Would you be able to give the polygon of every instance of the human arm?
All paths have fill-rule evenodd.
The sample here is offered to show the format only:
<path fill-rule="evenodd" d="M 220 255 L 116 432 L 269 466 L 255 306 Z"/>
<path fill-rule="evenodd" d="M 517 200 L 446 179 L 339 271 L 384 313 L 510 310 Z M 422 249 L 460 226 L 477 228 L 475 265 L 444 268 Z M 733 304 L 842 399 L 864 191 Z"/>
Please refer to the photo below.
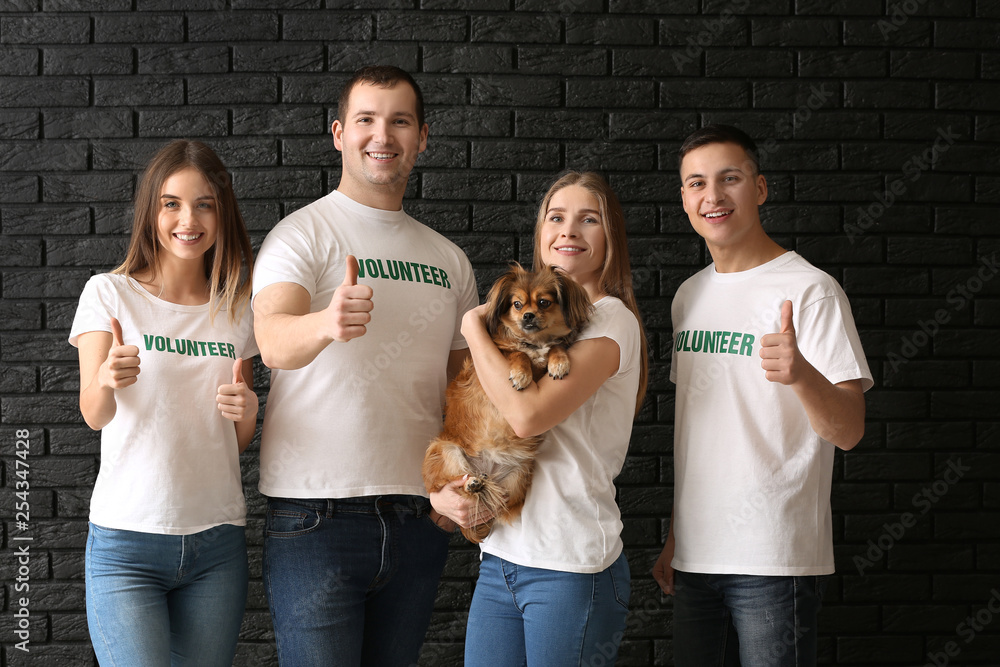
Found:
<path fill-rule="evenodd" d="M 253 391 L 252 359 L 244 360 L 238 357 L 233 364 L 233 384 L 220 385 L 216 399 L 218 409 L 223 417 L 234 422 L 237 436 L 238 450 L 241 454 L 246 449 L 252 440 L 255 433 L 259 404 L 258 398 Z"/>
<path fill-rule="evenodd" d="M 541 434 L 562 422 L 593 395 L 605 381 L 619 369 L 620 351 L 617 342 L 605 337 L 578 341 L 568 349 L 572 371 L 565 377 L 558 380 L 545 376 L 517 392 L 510 384 L 508 361 L 492 341 L 483 320 L 486 306 L 480 306 L 466 313 L 463 319 L 462 332 L 466 339 L 477 370 L 477 375 L 488 397 L 510 425 L 518 437 L 529 437 Z"/>
<path fill-rule="evenodd" d="M 125 388 L 135 383 L 140 370 L 139 347 L 132 345 L 124 346 L 121 326 L 117 319 L 110 318 L 112 333 L 101 331 L 92 331 L 81 334 L 78 339 L 80 375 L 80 409 L 86 423 L 94 430 L 100 430 L 114 419 L 117 408 L 115 390 Z"/>
<path fill-rule="evenodd" d="M 786 301 L 782 304 L 780 333 L 764 335 L 761 340 L 760 356 L 767 380 L 791 387 L 805 410 L 812 428 L 822 438 L 845 450 L 850 450 L 859 442 L 864 432 L 865 406 L 861 379 L 855 379 L 833 384 L 803 357 L 799 350 L 792 320 L 792 302 Z"/>
<path fill-rule="evenodd" d="M 366 334 L 366 326 L 371 320 L 373 290 L 370 286 L 357 284 L 358 264 L 356 258 L 348 255 L 344 282 L 336 289 L 329 305 L 321 311 L 310 312 L 311 296 L 305 288 L 295 283 L 287 282 L 275 283 L 264 288 L 254 297 L 254 331 L 263 362 L 270 368 L 292 370 L 301 368 L 309 364 L 332 342 L 345 342 Z"/>
<path fill-rule="evenodd" d="M 663 548 L 653 568 L 652 572 L 654 579 L 660 587 L 664 594 L 669 595 L 674 594 L 674 570 L 671 564 L 675 549 L 675 540 L 673 526 L 673 521 L 674 513 L 672 510 L 670 524 L 667 538 Z"/>

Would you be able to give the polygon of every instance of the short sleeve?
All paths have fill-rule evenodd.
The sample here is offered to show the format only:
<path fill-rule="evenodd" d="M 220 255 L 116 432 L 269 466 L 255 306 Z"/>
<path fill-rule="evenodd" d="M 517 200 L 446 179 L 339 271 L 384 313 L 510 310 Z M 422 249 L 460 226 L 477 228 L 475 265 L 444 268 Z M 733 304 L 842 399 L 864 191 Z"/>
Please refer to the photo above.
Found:
<path fill-rule="evenodd" d="M 253 299 L 262 290 L 271 285 L 285 282 L 298 284 L 305 288 L 312 297 L 316 294 L 318 269 L 314 264 L 314 245 L 297 227 L 282 221 L 267 236 L 254 263 L 253 280 Z M 335 249 L 329 247 L 328 252 L 335 256 Z"/>
<path fill-rule="evenodd" d="M 77 347 L 79 336 L 84 333 L 96 331 L 111 332 L 110 319 L 118 316 L 120 300 L 117 291 L 108 276 L 101 274 L 90 278 L 83 290 L 72 325 L 68 341 L 72 346 Z"/>
<path fill-rule="evenodd" d="M 453 340 L 451 346 L 452 351 L 468 348 L 468 344 L 461 333 L 462 321 L 465 313 L 479 305 L 479 300 L 475 277 L 471 264 L 463 252 L 460 260 L 463 264 L 463 280 L 456 310 L 456 320 Z"/>
<path fill-rule="evenodd" d="M 605 338 L 612 340 L 619 346 L 620 359 L 617 374 L 638 365 L 638 356 L 640 352 L 640 332 L 637 318 L 618 298 L 606 297 L 596 305 L 590 320 L 578 340 Z"/>
<path fill-rule="evenodd" d="M 836 294 L 821 298 L 805 307 L 797 317 L 796 328 L 796 341 L 803 356 L 829 381 L 834 384 L 859 378 L 862 382 L 862 388 L 865 392 L 873 386 L 873 379 L 864 354 L 846 295 Z"/>

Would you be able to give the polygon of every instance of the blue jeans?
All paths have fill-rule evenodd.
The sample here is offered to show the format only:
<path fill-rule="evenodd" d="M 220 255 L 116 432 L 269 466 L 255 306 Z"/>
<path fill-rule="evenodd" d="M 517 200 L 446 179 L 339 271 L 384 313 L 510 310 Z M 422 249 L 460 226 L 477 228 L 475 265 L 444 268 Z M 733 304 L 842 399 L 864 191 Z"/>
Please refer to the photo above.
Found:
<path fill-rule="evenodd" d="M 813 667 L 817 658 L 817 619 L 826 578 L 821 576 L 766 576 L 702 574 L 675 571 L 674 640 L 675 666 L 683 667 Z"/>
<path fill-rule="evenodd" d="M 104 528 L 90 523 L 85 559 L 87 619 L 92 643 L 101 667 L 141 665 L 147 667 L 190 665 L 210 667 L 232 665 L 247 597 L 248 571 L 245 530 L 242 526 L 225 524 L 191 535 L 165 535 Z"/>
<path fill-rule="evenodd" d="M 272 615 L 280 664 L 284 667 L 347 665 L 400 666 L 416 664 L 432 612 L 439 579 L 445 562 L 450 534 L 441 530 L 428 516 L 429 501 L 419 496 L 391 495 L 338 499 L 268 499 L 263 570 L 265 589 Z"/>
<path fill-rule="evenodd" d="M 624 553 L 610 566 L 598 574 L 580 574 L 521 566 L 484 553 L 470 611 L 465 644 L 465 667 L 524 667 L 601 667 L 614 665 L 625 627 L 630 595 L 630 572 Z"/>

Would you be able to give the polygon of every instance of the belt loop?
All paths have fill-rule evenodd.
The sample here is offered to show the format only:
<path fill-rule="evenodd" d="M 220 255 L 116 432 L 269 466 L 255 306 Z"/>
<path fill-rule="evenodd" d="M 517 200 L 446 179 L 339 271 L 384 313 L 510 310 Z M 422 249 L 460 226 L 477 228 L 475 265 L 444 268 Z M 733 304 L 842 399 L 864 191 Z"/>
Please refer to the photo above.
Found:
<path fill-rule="evenodd" d="M 327 504 L 326 514 L 326 518 L 332 518 L 336 513 L 336 499 L 331 498 L 326 500 Z"/>

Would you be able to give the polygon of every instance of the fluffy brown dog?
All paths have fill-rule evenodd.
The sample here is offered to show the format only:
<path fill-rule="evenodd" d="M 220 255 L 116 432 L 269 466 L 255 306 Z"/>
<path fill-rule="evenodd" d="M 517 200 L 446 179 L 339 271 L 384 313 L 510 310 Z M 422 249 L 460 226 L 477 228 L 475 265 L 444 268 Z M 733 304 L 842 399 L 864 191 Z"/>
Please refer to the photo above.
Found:
<path fill-rule="evenodd" d="M 524 438 L 518 437 L 484 392 L 470 358 L 447 389 L 444 431 L 428 446 L 422 470 L 428 492 L 439 490 L 454 479 L 469 475 L 462 492 L 477 500 L 477 507 L 488 510 L 494 518 L 486 523 L 462 531 L 466 538 L 475 543 L 481 542 L 490 532 L 493 521 L 497 519 L 508 523 L 519 515 L 530 483 L 536 451 L 545 434 Z M 486 326 L 493 340 L 509 361 L 512 389 L 521 390 L 545 372 L 558 380 L 571 371 L 567 349 L 574 341 L 589 317 L 592 308 L 586 291 L 573 280 L 550 267 L 533 274 L 516 264 L 493 285 L 487 298 Z"/>

